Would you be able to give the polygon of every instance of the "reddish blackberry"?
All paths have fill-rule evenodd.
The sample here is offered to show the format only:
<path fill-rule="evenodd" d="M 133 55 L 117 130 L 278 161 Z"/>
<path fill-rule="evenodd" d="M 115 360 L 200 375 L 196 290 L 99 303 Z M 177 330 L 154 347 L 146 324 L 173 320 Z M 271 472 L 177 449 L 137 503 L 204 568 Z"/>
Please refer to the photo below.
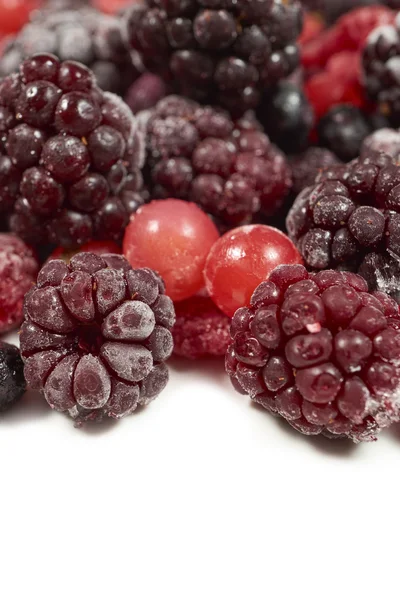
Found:
<path fill-rule="evenodd" d="M 64 10 L 49 4 L 49 8 L 32 13 L 31 21 L 13 38 L 8 42 L 0 62 L 0 75 L 5 76 L 17 71 L 21 62 L 35 53 L 52 53 L 62 60 L 74 60 L 86 65 L 94 72 L 99 86 L 105 90 L 120 94 L 124 93 L 140 73 L 133 63 L 130 54 L 125 47 L 122 37 L 120 20 L 117 16 L 106 15 L 93 8 L 66 6 Z"/>
<path fill-rule="evenodd" d="M 369 135 L 364 141 L 361 150 L 361 155 L 365 156 L 372 152 L 382 152 L 387 154 L 398 161 L 400 158 L 400 131 L 389 128 L 381 128 Z"/>
<path fill-rule="evenodd" d="M 233 341 L 226 356 L 226 368 L 236 389 L 273 413 L 283 417 L 296 429 L 307 435 L 323 434 L 329 437 L 347 437 L 356 442 L 374 440 L 380 429 L 388 426 L 400 417 L 400 315 L 398 305 L 383 293 L 368 294 L 367 282 L 355 274 L 326 271 L 309 275 L 304 267 L 285 265 L 274 270 L 268 279 L 255 290 L 249 307 L 239 309 L 232 320 L 231 333 Z"/>
<path fill-rule="evenodd" d="M 227 2 L 220 0 L 209 2 L 202 0 L 178 0 L 172 3 L 158 0 L 148 0 L 142 4 L 133 6 L 126 19 L 127 38 L 131 48 L 138 52 L 146 68 L 162 75 L 176 86 L 176 91 L 200 101 L 221 104 L 237 115 L 257 106 L 260 100 L 260 92 L 286 77 L 297 68 L 299 59 L 296 41 L 302 26 L 302 13 L 301 2 L 297 0 L 265 0 L 245 2 Z"/>
<path fill-rule="evenodd" d="M 333 108 L 319 121 L 318 128 L 318 136 L 320 145 L 324 146 L 336 154 L 342 160 L 347 162 L 359 156 L 362 144 L 365 138 L 372 132 L 372 128 L 363 112 L 357 107 L 345 104 Z"/>
<path fill-rule="evenodd" d="M 174 353 L 179 356 L 191 359 L 197 359 L 212 356 L 224 356 L 230 343 L 230 337 L 229 332 L 231 319 L 221 312 L 210 298 L 206 296 L 195 296 L 187 300 L 175 304 L 176 314 L 176 322 L 172 331 L 174 342 Z"/>
<path fill-rule="evenodd" d="M 236 122 L 232 121 L 227 113 L 219 109 L 200 105 L 193 101 L 177 96 L 168 96 L 159 102 L 148 118 L 147 125 L 147 140 L 149 183 L 154 199 L 171 197 L 196 202 L 207 212 L 232 226 L 250 222 L 254 214 L 261 210 L 266 215 L 273 215 L 282 204 L 291 184 L 290 172 L 284 154 L 271 144 L 268 137 L 263 133 L 259 124 L 249 113 Z"/>
<path fill-rule="evenodd" d="M 369 96 L 378 103 L 380 111 L 389 119 L 391 124 L 396 127 L 400 127 L 400 92 L 398 83 L 400 76 L 400 13 L 398 13 L 394 24 L 380 27 L 374 30 L 368 38 L 363 54 L 364 83 Z"/>
<path fill-rule="evenodd" d="M 37 259 L 33 251 L 21 240 L 15 236 L 10 234 L 0 234 L 0 335 L 17 327 L 21 324 L 23 317 L 23 302 L 25 294 L 29 291 L 35 281 L 39 268 Z"/>
<path fill-rule="evenodd" d="M 48 242 L 68 248 L 80 246 L 94 238 L 101 239 L 120 240 L 130 215 L 143 201 L 142 179 L 140 171 L 143 161 L 143 141 L 132 113 L 119 97 L 97 89 L 92 72 L 81 64 L 70 61 L 59 62 L 55 56 L 43 54 L 34 56 L 22 63 L 19 73 L 8 76 L 0 82 L 0 213 L 10 216 L 10 228 L 24 239 L 35 244 Z"/>
<path fill-rule="evenodd" d="M 14 346 L 0 341 L 0 412 L 8 409 L 21 398 L 25 391 L 26 387 L 24 375 L 24 367 L 19 350 Z"/>
<path fill-rule="evenodd" d="M 257 115 L 265 130 L 272 142 L 276 144 L 286 153 L 293 153 L 300 152 L 307 147 L 309 135 L 314 124 L 314 117 L 312 108 L 300 87 L 293 83 L 285 81 L 279 83 L 273 90 L 264 94 L 262 101 L 257 111 Z"/>
<path fill-rule="evenodd" d="M 332 167 L 317 177 L 315 186 L 306 188 L 298 197 L 288 215 L 286 224 L 289 234 L 299 249 L 307 266 L 312 269 L 336 268 L 357 272 L 365 277 L 371 289 L 377 289 L 397 297 L 399 293 L 400 267 L 400 206 L 399 202 L 400 178 L 400 167 L 387 155 L 376 153 L 354 161 L 348 165 Z"/>
<path fill-rule="evenodd" d="M 148 403 L 163 390 L 168 380 L 168 371 L 165 362 L 173 351 L 172 328 L 175 318 L 173 303 L 164 293 L 164 285 L 160 277 L 149 269 L 133 270 L 121 255 L 98 255 L 82 252 L 72 257 L 68 266 L 61 260 L 49 261 L 39 273 L 37 284 L 27 296 L 25 304 L 26 319 L 21 329 L 21 351 L 25 364 L 25 377 L 31 388 L 42 391 L 51 407 L 62 412 L 68 412 L 78 423 L 110 417 L 118 419 L 132 413 L 137 407 Z"/>
<path fill-rule="evenodd" d="M 341 164 L 341 162 L 336 155 L 326 148 L 315 147 L 311 147 L 301 154 L 294 156 L 290 159 L 290 165 L 292 173 L 292 177 L 293 183 L 292 188 L 292 192 L 297 195 L 305 188 L 314 184 L 315 179 L 320 172 L 329 167 Z"/>

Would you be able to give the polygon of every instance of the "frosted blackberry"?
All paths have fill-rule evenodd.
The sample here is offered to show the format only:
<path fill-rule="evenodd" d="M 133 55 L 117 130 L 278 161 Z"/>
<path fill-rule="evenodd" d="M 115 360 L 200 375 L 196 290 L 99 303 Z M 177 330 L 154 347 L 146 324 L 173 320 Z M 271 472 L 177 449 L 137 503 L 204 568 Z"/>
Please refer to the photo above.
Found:
<path fill-rule="evenodd" d="M 400 157 L 400 131 L 389 128 L 382 128 L 375 131 L 364 140 L 361 150 L 361 155 L 365 156 L 372 152 L 383 152 L 389 155 L 398 161 Z"/>
<path fill-rule="evenodd" d="M 329 270 L 310 275 L 303 266 L 280 266 L 255 290 L 249 307 L 240 308 L 233 318 L 231 328 L 232 343 L 226 357 L 226 368 L 236 389 L 273 413 L 284 418 L 296 429 L 306 435 L 324 434 L 329 437 L 347 437 L 356 442 L 375 440 L 378 432 L 400 418 L 400 320 L 399 305 L 383 293 L 368 293 L 367 283 L 357 275 Z"/>
<path fill-rule="evenodd" d="M 5 411 L 21 398 L 25 391 L 26 387 L 24 375 L 24 369 L 23 362 L 18 349 L 14 346 L 0 341 L 0 412 Z"/>
<path fill-rule="evenodd" d="M 82 64 L 69 61 L 60 62 L 54 55 L 38 54 L 23 62 L 18 73 L 8 76 L 0 82 L 0 214 L 8 217 L 12 231 L 31 243 L 42 245 L 47 242 L 67 248 L 77 247 L 93 239 L 120 241 L 131 214 L 144 200 L 141 170 L 144 158 L 144 144 L 135 119 L 130 110 L 120 98 L 108 92 L 103 92 L 96 86 L 93 73 Z"/>
<path fill-rule="evenodd" d="M 61 260 L 50 261 L 40 271 L 36 285 L 26 297 L 25 307 L 26 319 L 21 330 L 20 345 L 25 364 L 25 376 L 29 387 L 43 392 L 52 409 L 67 413 L 79 424 L 88 421 L 99 421 L 106 417 L 118 419 L 130 414 L 139 406 L 146 404 L 158 396 L 167 384 L 168 372 L 165 362 L 173 352 L 172 326 L 175 320 L 174 306 L 170 298 L 164 295 L 164 284 L 156 273 L 148 269 L 133 270 L 121 255 L 98 255 L 82 252 L 72 257 L 68 266 Z"/>
<path fill-rule="evenodd" d="M 359 156 L 362 144 L 365 138 L 371 133 L 373 129 L 367 118 L 359 108 L 349 105 L 340 105 L 331 109 L 318 123 L 318 134 L 319 144 L 327 148 L 337 155 L 342 161 L 347 162 Z"/>
<path fill-rule="evenodd" d="M 21 62 L 33 54 L 45 52 L 54 54 L 61 60 L 74 60 L 86 65 L 93 71 L 101 88 L 122 95 L 139 75 L 139 71 L 133 64 L 130 54 L 125 47 L 121 33 L 121 23 L 118 17 L 104 14 L 92 8 L 69 5 L 57 7 L 49 3 L 48 8 L 32 13 L 31 20 L 17 35 L 8 42 L 0 60 L 0 75 L 5 76 L 17 71 Z"/>
<path fill-rule="evenodd" d="M 233 226 L 250 222 L 253 216 L 261 210 L 267 216 L 273 215 L 281 206 L 291 184 L 290 171 L 284 154 L 271 144 L 252 114 L 247 114 L 235 122 L 221 109 L 204 106 L 180 96 L 167 96 L 148 115 L 147 128 L 148 181 L 153 198 L 176 198 L 192 201 L 200 205 L 203 209 L 229 226 Z"/>
<path fill-rule="evenodd" d="M 315 147 L 311 147 L 303 153 L 292 157 L 290 161 L 293 183 L 292 188 L 292 192 L 297 195 L 305 188 L 314 184 L 316 178 L 320 172 L 329 167 L 341 164 L 341 161 L 329 150 L 325 148 Z"/>
<path fill-rule="evenodd" d="M 400 127 L 400 93 L 398 84 L 400 76 L 400 12 L 396 18 L 394 25 L 388 25 L 377 28 L 369 36 L 363 52 L 364 85 L 370 97 L 378 103 L 381 113 L 388 117 L 392 126 Z"/>
<path fill-rule="evenodd" d="M 259 105 L 260 92 L 292 73 L 300 62 L 296 40 L 301 31 L 302 23 L 301 3 L 297 0 L 266 0 L 236 3 L 219 0 L 211 2 L 178 0 L 172 3 L 156 0 L 148 0 L 143 3 L 133 6 L 127 14 L 126 25 L 128 43 L 133 50 L 138 52 L 146 68 L 159 74 L 174 84 L 177 92 L 201 101 L 217 103 L 223 105 L 236 115 Z"/>
<path fill-rule="evenodd" d="M 315 186 L 306 188 L 297 198 L 288 215 L 286 224 L 289 234 L 299 249 L 307 266 L 312 269 L 336 268 L 355 272 L 363 275 L 372 289 L 383 291 L 398 298 L 399 292 L 400 268 L 400 194 L 400 168 L 389 155 L 375 153 L 342 166 L 335 166 L 325 171 L 317 178 Z"/>

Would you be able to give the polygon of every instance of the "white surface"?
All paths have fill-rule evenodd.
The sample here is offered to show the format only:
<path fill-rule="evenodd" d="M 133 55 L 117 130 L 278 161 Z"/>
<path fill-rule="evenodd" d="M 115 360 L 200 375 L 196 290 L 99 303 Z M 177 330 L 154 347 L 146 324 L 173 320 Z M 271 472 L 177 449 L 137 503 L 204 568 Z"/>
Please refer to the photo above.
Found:
<path fill-rule="evenodd" d="M 263 411 L 253 408 L 230 387 L 219 364 L 172 362 L 170 383 L 163 395 L 146 409 L 115 425 L 76 430 L 69 419 L 49 410 L 42 399 L 29 396 L 16 408 L 0 418 L 0 597 L 4 600 L 166 600 L 210 600 L 385 599 L 399 598 L 400 427 L 383 435 L 377 444 L 357 445 L 303 437 Z"/>

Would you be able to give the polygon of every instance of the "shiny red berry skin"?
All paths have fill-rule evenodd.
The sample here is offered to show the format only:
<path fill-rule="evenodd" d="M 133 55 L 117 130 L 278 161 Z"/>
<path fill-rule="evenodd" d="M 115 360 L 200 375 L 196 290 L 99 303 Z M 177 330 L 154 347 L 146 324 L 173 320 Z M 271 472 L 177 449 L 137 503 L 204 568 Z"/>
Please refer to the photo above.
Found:
<path fill-rule="evenodd" d="M 165 282 L 167 293 L 174 301 L 183 300 L 192 296 L 204 287 L 203 271 L 206 259 L 211 248 L 219 236 L 218 230 L 210 218 L 197 205 L 180 200 L 169 199 L 154 201 L 140 208 L 132 218 L 126 230 L 123 245 L 123 253 L 134 268 L 147 267 L 157 271 Z"/>
<path fill-rule="evenodd" d="M 248 304 L 256 287 L 269 276 L 273 269 L 282 264 L 302 264 L 302 259 L 300 254 L 287 236 L 280 231 L 272 227 L 264 225 L 250 225 L 237 228 L 225 234 L 213 247 L 207 259 L 205 270 L 205 279 L 208 292 L 218 307 L 228 316 L 232 316 L 238 308 Z"/>

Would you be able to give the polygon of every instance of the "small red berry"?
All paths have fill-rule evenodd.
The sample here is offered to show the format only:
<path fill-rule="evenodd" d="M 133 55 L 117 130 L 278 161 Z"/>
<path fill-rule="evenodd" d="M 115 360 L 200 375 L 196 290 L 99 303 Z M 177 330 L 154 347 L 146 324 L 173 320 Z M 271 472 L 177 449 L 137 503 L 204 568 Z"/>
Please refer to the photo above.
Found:
<path fill-rule="evenodd" d="M 302 264 L 301 256 L 287 236 L 277 229 L 264 225 L 249 225 L 232 230 L 220 238 L 214 245 L 208 257 L 205 269 L 206 286 L 210 295 L 219 308 L 228 316 L 232 316 L 238 308 L 248 304 L 255 288 L 266 279 L 274 268 L 282 264 Z"/>
<path fill-rule="evenodd" d="M 0 31 L 6 34 L 18 32 L 25 23 L 29 20 L 29 16 L 32 11 L 40 7 L 42 3 L 41 0 L 0 0 Z"/>

